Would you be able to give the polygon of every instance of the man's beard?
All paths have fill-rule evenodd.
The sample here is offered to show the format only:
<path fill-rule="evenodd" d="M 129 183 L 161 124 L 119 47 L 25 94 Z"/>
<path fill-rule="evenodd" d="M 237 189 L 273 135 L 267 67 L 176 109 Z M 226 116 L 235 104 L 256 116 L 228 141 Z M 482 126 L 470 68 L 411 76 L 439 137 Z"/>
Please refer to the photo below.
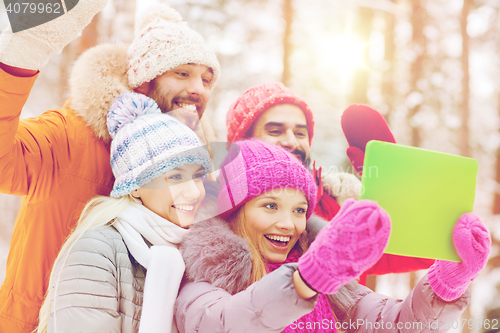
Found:
<path fill-rule="evenodd" d="M 306 168 L 308 168 L 310 163 L 310 159 L 303 150 L 302 150 L 298 148 L 290 152 L 295 155 L 303 164 Z"/>
<path fill-rule="evenodd" d="M 156 83 L 156 80 L 152 80 L 150 83 L 150 90 L 149 97 L 155 100 L 160 109 L 162 113 L 166 113 L 170 112 L 174 110 L 174 106 L 176 102 L 181 101 L 185 102 L 188 101 L 194 103 L 197 107 L 198 118 L 201 118 L 203 114 L 205 107 L 200 97 L 196 97 L 188 95 L 184 97 L 182 96 L 176 96 L 170 101 L 165 98 L 165 95 L 162 94 Z"/>

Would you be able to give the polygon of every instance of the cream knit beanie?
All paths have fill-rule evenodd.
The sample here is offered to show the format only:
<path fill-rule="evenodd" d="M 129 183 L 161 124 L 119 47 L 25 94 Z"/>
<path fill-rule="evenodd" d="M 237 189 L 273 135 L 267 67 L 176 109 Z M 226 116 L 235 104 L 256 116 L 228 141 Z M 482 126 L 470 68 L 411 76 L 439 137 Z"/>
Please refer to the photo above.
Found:
<path fill-rule="evenodd" d="M 220 66 L 215 54 L 207 46 L 202 36 L 187 26 L 178 12 L 167 5 L 157 4 L 148 8 L 139 19 L 135 38 L 128 50 L 129 65 L 128 76 L 130 88 L 136 88 L 145 82 L 149 82 L 158 76 L 177 66 L 190 63 L 204 65 L 212 69 L 213 73 L 213 78 L 210 84 L 210 89 L 214 86 L 220 74 Z"/>

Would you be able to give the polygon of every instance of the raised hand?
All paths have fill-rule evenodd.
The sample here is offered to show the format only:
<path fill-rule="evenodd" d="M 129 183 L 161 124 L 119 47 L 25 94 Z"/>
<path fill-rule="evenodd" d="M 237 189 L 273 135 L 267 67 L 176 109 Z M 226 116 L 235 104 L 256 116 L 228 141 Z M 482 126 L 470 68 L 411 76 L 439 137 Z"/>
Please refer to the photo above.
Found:
<path fill-rule="evenodd" d="M 367 143 L 371 140 L 377 140 L 395 143 L 396 142 L 385 120 L 381 114 L 369 106 L 361 104 L 351 104 L 343 113 L 341 119 L 341 124 L 344 134 L 349 145 L 346 153 L 351 163 L 359 175 L 361 175 L 363 166 L 365 149 Z"/>
<path fill-rule="evenodd" d="M 445 300 L 453 300 L 463 295 L 469 285 L 473 280 L 485 266 L 491 249 L 491 238 L 488 231 L 478 216 L 473 213 L 466 213 L 461 216 L 454 227 L 453 234 L 453 241 L 458 254 L 462 260 L 461 262 L 454 262 L 441 260 L 437 260 L 429 269 L 428 276 L 429 284 L 437 295 Z"/>
<path fill-rule="evenodd" d="M 0 62 L 18 68 L 37 70 L 44 66 L 48 61 L 50 54 L 59 54 L 66 45 L 80 35 L 84 27 L 89 24 L 92 19 L 106 4 L 108 0 L 80 0 L 77 5 L 65 14 L 45 23 L 26 30 L 13 33 L 10 26 L 6 28 L 0 36 Z"/>
<path fill-rule="evenodd" d="M 336 198 L 339 205 L 342 205 L 345 200 L 349 198 L 358 199 L 360 195 L 361 191 L 361 183 L 359 179 L 354 175 L 349 173 L 343 172 L 339 172 L 335 170 L 331 170 L 322 176 L 322 184 L 325 190 L 332 196 Z"/>
<path fill-rule="evenodd" d="M 299 272 L 303 280 L 315 291 L 327 294 L 331 294 L 335 292 L 344 284 L 355 278 L 378 261 L 382 255 L 390 237 L 391 223 L 389 215 L 376 202 L 368 200 L 356 201 L 352 199 L 347 199 L 339 212 L 326 227 L 322 229 L 308 250 L 299 260 Z"/>

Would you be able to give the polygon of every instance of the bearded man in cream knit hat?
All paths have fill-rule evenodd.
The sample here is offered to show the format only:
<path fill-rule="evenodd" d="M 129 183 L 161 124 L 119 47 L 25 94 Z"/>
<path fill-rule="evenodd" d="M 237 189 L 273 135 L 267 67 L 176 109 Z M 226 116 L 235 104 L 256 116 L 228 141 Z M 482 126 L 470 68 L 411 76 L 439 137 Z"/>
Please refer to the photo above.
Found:
<path fill-rule="evenodd" d="M 182 121 L 186 119 L 198 119 L 202 117 L 212 89 L 220 75 L 220 67 L 215 55 L 207 46 L 201 36 L 185 24 L 177 11 L 165 5 L 153 5 L 140 17 L 137 27 L 136 37 L 128 49 L 129 63 L 128 78 L 130 86 L 137 92 L 145 94 L 156 101 L 163 113 L 170 112 Z"/>
<path fill-rule="evenodd" d="M 40 70 L 44 67 L 52 54 L 60 53 L 66 45 L 76 38 L 97 13 L 106 5 L 107 0 L 81 0 L 76 3 L 62 0 L 65 14 L 43 24 L 15 33 L 8 26 L 0 35 L 0 161 L 0 192 L 22 196 L 23 203 L 15 224 L 10 245 L 5 279 L 0 289 L 0 332 L 31 332 L 36 327 L 39 310 L 46 292 L 53 263 L 62 244 L 74 227 L 86 202 L 96 195 L 109 195 L 114 181 L 109 159 L 110 139 L 106 123 L 107 113 L 115 98 L 132 89 L 155 99 L 163 112 L 173 112 L 175 117 L 199 120 L 202 115 L 220 73 L 220 67 L 214 53 L 209 50 L 201 36 L 183 23 L 179 13 L 165 5 L 148 9 L 139 22 L 136 36 L 130 47 L 112 44 L 99 45 L 83 53 L 73 66 L 69 81 L 71 98 L 60 108 L 48 111 L 38 110 L 39 117 L 20 120 L 20 115 Z"/>

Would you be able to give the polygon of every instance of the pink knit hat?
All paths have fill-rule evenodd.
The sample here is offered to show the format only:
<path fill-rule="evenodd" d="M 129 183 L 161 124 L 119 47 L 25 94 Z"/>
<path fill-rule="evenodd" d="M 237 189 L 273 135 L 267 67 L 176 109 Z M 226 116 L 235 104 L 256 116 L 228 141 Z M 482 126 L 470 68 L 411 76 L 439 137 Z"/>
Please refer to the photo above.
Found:
<path fill-rule="evenodd" d="M 251 139 L 237 142 L 229 149 L 229 153 L 222 165 L 221 170 L 222 189 L 218 199 L 218 211 L 222 218 L 227 218 L 240 207 L 250 200 L 273 189 L 284 188 L 294 188 L 303 192 L 308 202 L 307 219 L 313 213 L 316 203 L 317 186 L 312 175 L 295 156 L 279 146 L 256 139 Z"/>
<path fill-rule="evenodd" d="M 226 116 L 227 138 L 228 142 L 235 142 L 243 139 L 252 125 L 262 112 L 273 106 L 280 104 L 294 104 L 301 108 L 305 115 L 307 123 L 309 136 L 309 144 L 311 145 L 314 132 L 314 123 L 312 111 L 307 103 L 299 97 L 290 89 L 286 87 L 281 83 L 277 82 L 266 83 L 252 87 L 243 93 L 231 106 Z"/>

